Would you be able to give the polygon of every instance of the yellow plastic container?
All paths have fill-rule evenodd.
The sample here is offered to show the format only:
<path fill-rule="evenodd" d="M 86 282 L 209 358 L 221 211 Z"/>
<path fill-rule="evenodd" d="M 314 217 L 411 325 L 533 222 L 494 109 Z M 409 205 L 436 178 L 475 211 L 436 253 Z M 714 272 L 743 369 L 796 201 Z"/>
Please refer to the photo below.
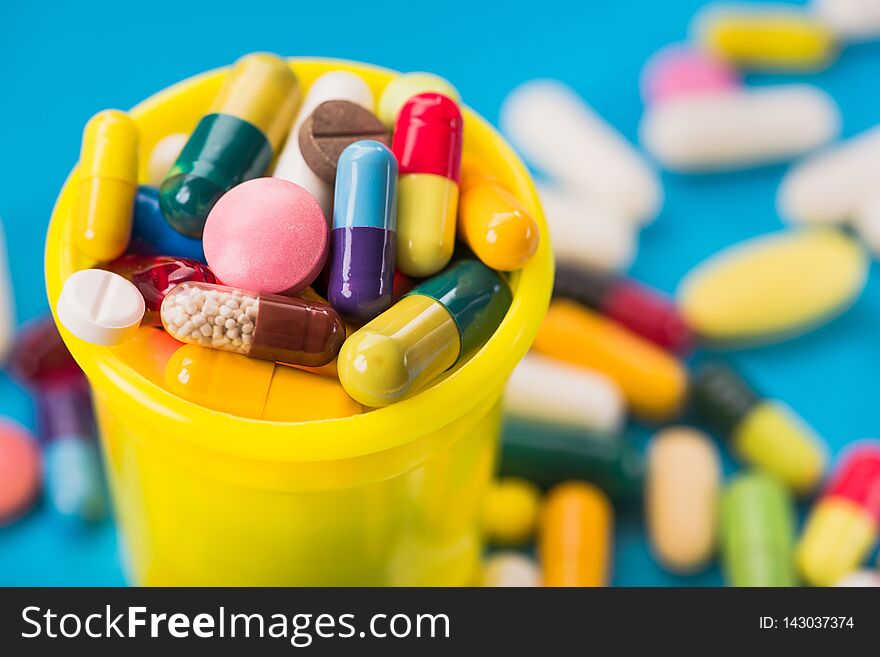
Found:
<path fill-rule="evenodd" d="M 210 410 L 176 397 L 139 372 L 156 368 L 133 349 L 97 347 L 80 341 L 59 326 L 66 343 L 90 379 L 116 512 L 128 556 L 130 581 L 143 585 L 466 585 L 476 577 L 482 545 L 480 526 L 483 498 L 491 479 L 499 433 L 500 398 L 507 376 L 532 343 L 549 302 L 554 268 L 548 239 L 543 239 L 534 258 L 510 279 L 515 294 L 510 310 L 494 336 L 477 355 L 433 387 L 401 403 L 355 417 L 302 423 L 256 421 Z M 140 180 L 146 180 L 147 158 L 156 142 L 169 133 L 190 131 L 208 107 L 226 72 L 220 69 L 184 81 L 146 100 L 131 111 L 141 130 Z M 465 150 L 475 155 L 521 200 L 546 236 L 546 227 L 529 174 L 512 151 L 482 118 L 465 110 Z M 46 274 L 49 303 L 54 307 L 63 282 L 70 273 L 95 264 L 75 248 L 73 212 L 75 201 L 75 170 L 62 190 L 53 213 L 46 245 Z M 295 59 L 290 62 L 305 90 L 318 75 L 333 69 L 347 69 L 362 75 L 378 97 L 394 72 L 343 61 Z"/>

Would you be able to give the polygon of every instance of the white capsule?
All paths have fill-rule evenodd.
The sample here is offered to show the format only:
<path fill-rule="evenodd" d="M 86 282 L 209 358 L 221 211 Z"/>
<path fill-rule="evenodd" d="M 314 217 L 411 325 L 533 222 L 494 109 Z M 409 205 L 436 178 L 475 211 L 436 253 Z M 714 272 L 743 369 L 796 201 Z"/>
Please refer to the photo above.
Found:
<path fill-rule="evenodd" d="M 880 573 L 873 572 L 868 570 L 860 570 L 846 576 L 834 585 L 836 587 L 880 587 Z"/>
<path fill-rule="evenodd" d="M 568 262 L 610 271 L 619 271 L 627 269 L 634 259 L 637 245 L 637 228 L 618 214 L 584 198 L 580 195 L 567 192 L 559 188 L 539 185 L 539 193 L 556 259 L 561 262 Z"/>
<path fill-rule="evenodd" d="M 280 153 L 272 176 L 290 181 L 301 186 L 314 196 L 319 203 L 328 221 L 332 219 L 333 187 L 319 178 L 306 163 L 300 150 L 298 135 L 300 127 L 317 106 L 324 102 L 334 100 L 343 100 L 358 104 L 370 111 L 374 110 L 374 98 L 371 90 L 362 78 L 353 73 L 345 71 L 332 71 L 319 77 L 313 82 L 306 95 L 292 126 L 284 146 Z"/>
<path fill-rule="evenodd" d="M 857 205 L 853 214 L 852 225 L 859 237 L 875 258 L 880 258 L 880 192 L 875 191 Z"/>
<path fill-rule="evenodd" d="M 541 580 L 540 569 L 533 560 L 517 552 L 497 552 L 486 560 L 483 570 L 483 587 L 541 587 Z"/>
<path fill-rule="evenodd" d="M 856 208 L 877 186 L 880 175 L 880 126 L 876 126 L 817 154 L 792 167 L 785 175 L 777 193 L 777 210 L 783 218 L 794 223 L 842 223 L 852 218 Z"/>
<path fill-rule="evenodd" d="M 708 94 L 684 96 L 647 107 L 640 126 L 640 139 L 643 146 L 667 169 L 682 171 L 739 169 L 791 159 L 818 147 L 839 135 L 841 124 L 839 109 L 831 97 L 820 89 L 808 85 L 787 85 L 734 89 Z"/>
<path fill-rule="evenodd" d="M 188 135 L 184 133 L 172 133 L 161 139 L 153 148 L 147 161 L 146 184 L 158 187 L 164 179 L 176 161 L 188 139 Z"/>
<path fill-rule="evenodd" d="M 0 220 L 0 362 L 4 361 L 12 344 L 15 331 L 16 320 L 15 305 L 9 267 L 8 268 L 6 243 L 2 220 Z"/>
<path fill-rule="evenodd" d="M 100 269 L 89 269 L 75 272 L 68 277 L 63 286 L 56 305 L 56 311 L 59 322 L 76 337 L 92 344 L 108 346 L 120 344 L 133 337 L 139 326 L 145 311 L 145 302 L 138 288 L 120 275 Z M 184 329 L 192 330 L 191 322 L 185 322 Z"/>
<path fill-rule="evenodd" d="M 648 223 L 658 214 L 663 201 L 663 191 L 657 174 L 632 145 L 616 130 L 604 120 L 572 89 L 560 82 L 551 80 L 534 80 L 521 85 L 511 92 L 502 104 L 500 118 L 501 127 L 513 144 L 529 162 L 557 180 L 580 190 L 598 203 L 615 211 L 621 216 L 639 223 Z"/>
<path fill-rule="evenodd" d="M 868 40 L 880 36 L 880 0 L 812 0 L 811 8 L 817 16 L 835 32 L 842 37 L 852 41 Z"/>
<path fill-rule="evenodd" d="M 504 399 L 505 412 L 510 415 L 544 422 L 570 425 L 600 434 L 613 435 L 619 432 L 624 420 L 625 406 L 620 388 L 612 380 L 600 373 L 573 366 L 534 354 L 528 354 L 516 367 L 509 378 Z"/>

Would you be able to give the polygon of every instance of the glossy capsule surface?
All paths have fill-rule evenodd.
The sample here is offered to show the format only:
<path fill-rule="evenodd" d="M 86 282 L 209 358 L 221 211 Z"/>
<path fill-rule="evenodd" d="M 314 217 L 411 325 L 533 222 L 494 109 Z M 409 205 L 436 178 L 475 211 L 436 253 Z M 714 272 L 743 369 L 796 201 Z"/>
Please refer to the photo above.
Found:
<path fill-rule="evenodd" d="M 570 299 L 600 312 L 657 345 L 679 354 L 686 354 L 692 350 L 695 339 L 694 333 L 671 299 L 659 292 L 632 279 L 593 268 L 567 263 L 559 263 L 556 268 L 553 297 Z"/>
<path fill-rule="evenodd" d="M 523 479 L 512 477 L 507 477 L 494 482 L 487 493 L 483 516 L 483 529 L 488 540 L 495 545 L 518 545 L 528 542 L 534 533 L 541 502 L 540 490 L 532 483 Z"/>
<path fill-rule="evenodd" d="M 619 385 L 634 413 L 649 420 L 662 420 L 674 416 L 683 404 L 687 387 L 687 375 L 681 363 L 666 352 L 621 325 L 580 304 L 564 299 L 557 299 L 552 302 L 532 348 L 541 354 L 576 365 L 604 373 Z"/>
<path fill-rule="evenodd" d="M 706 363 L 698 368 L 693 377 L 692 398 L 695 409 L 703 420 L 727 437 L 735 453 L 740 459 L 777 477 L 798 494 L 807 494 L 818 484 L 824 470 L 827 458 L 827 450 L 823 441 L 793 410 L 780 402 L 761 398 L 738 373 L 721 363 Z"/>
<path fill-rule="evenodd" d="M 880 441 L 873 440 L 862 443 L 851 449 L 844 457 L 831 478 L 826 489 L 808 517 L 804 531 L 797 547 L 797 565 L 802 576 L 808 584 L 816 586 L 830 586 L 849 573 L 857 569 L 873 548 L 880 533 Z"/>
<path fill-rule="evenodd" d="M 401 110 L 394 128 L 392 150 L 398 161 L 399 169 L 398 194 L 398 234 L 397 263 L 400 270 L 406 274 L 417 277 L 431 276 L 446 266 L 452 256 L 455 240 L 463 132 L 463 119 L 457 104 L 448 97 L 435 93 L 423 93 L 410 98 Z"/>
<path fill-rule="evenodd" d="M 385 145 L 373 140 L 364 140 L 353 143 L 342 152 L 338 162 L 331 241 L 327 297 L 330 304 L 348 320 L 362 325 L 391 307 L 396 255 L 395 231 L 396 227 L 397 163 L 392 153 Z"/>
<path fill-rule="evenodd" d="M 262 175 L 279 149 L 293 120 L 299 100 L 298 81 L 287 63 L 275 55 L 260 53 L 243 56 L 233 65 L 206 115 L 199 121 L 174 165 L 160 186 L 160 201 L 163 214 L 171 226 L 182 234 L 195 238 L 200 238 L 208 213 L 221 195 L 239 183 Z"/>
<path fill-rule="evenodd" d="M 542 567 L 544 587 L 598 587 L 607 585 L 610 572 L 613 523 L 613 514 L 610 502 L 603 492 L 594 486 L 583 482 L 567 482 L 557 486 L 548 493 L 542 512 L 538 548 Z"/>
<path fill-rule="evenodd" d="M 267 294 L 259 295 L 226 286 L 203 283 L 184 283 L 175 287 L 166 295 L 161 307 L 161 320 L 167 332 L 180 341 L 242 354 L 254 358 L 296 365 L 318 366 L 327 364 L 336 356 L 345 337 L 345 325 L 337 313 L 327 305 L 298 298 Z"/>
<path fill-rule="evenodd" d="M 735 476 L 723 492 L 721 502 L 720 544 L 724 575 L 728 585 L 738 587 L 771 586 L 797 586 L 794 564 L 794 503 L 788 491 L 778 480 L 764 473 L 747 473 Z"/>
<path fill-rule="evenodd" d="M 146 317 L 151 321 L 158 321 L 158 313 L 165 296 L 177 285 L 187 282 L 217 283 L 216 278 L 206 265 L 190 259 L 164 256 L 148 256 L 128 255 L 117 259 L 107 265 L 108 269 L 122 276 L 133 283 L 143 296 L 147 313 Z"/>
<path fill-rule="evenodd" d="M 202 263 L 206 263 L 204 252 L 201 240 L 188 237 L 173 229 L 164 218 L 160 206 L 158 189 L 150 186 L 139 186 L 135 197 L 134 216 L 131 238 L 126 254 L 131 255 L 171 256 L 195 260 Z"/>
<path fill-rule="evenodd" d="M 133 218 L 133 204 L 137 187 L 139 130 L 133 119 L 127 113 L 117 110 L 104 110 L 91 118 L 84 129 L 78 173 L 78 195 L 75 213 L 77 224 L 75 239 L 77 247 L 81 252 L 97 261 L 111 260 L 125 253 L 130 238 Z"/>
<path fill-rule="evenodd" d="M 16 335 L 7 366 L 10 373 L 21 385 L 33 391 L 47 385 L 68 383 L 80 379 L 83 375 L 81 369 L 68 350 L 51 315 L 33 320 L 25 324 Z"/>
<path fill-rule="evenodd" d="M 184 399 L 211 409 L 249 418 L 273 421 L 298 422 L 350 416 L 361 412 L 361 407 L 346 394 L 337 380 L 303 371 L 284 365 L 247 357 L 214 349 L 205 349 L 195 345 L 185 345 L 176 351 L 169 360 L 165 372 L 164 384 L 169 391 Z"/>
<path fill-rule="evenodd" d="M 392 403 L 421 388 L 460 361 L 470 358 L 491 336 L 506 313 L 512 298 L 508 285 L 500 275 L 476 260 L 462 260 L 438 275 L 420 284 L 393 306 L 356 332 L 344 344 L 339 354 L 338 370 L 341 383 L 352 397 L 366 406 L 377 407 Z"/>

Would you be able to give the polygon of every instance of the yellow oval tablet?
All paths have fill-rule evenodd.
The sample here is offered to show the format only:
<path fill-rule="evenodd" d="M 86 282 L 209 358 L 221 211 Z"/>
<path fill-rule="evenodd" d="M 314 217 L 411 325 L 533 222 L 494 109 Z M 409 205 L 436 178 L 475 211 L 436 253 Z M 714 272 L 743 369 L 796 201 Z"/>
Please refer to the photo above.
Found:
<path fill-rule="evenodd" d="M 784 338 L 815 328 L 843 310 L 859 296 L 865 284 L 868 262 L 865 252 L 856 240 L 834 229 L 803 229 L 770 234 L 735 245 L 715 255 L 692 270 L 682 281 L 677 294 L 679 305 L 688 322 L 707 341 L 724 341 L 767 342 Z"/>

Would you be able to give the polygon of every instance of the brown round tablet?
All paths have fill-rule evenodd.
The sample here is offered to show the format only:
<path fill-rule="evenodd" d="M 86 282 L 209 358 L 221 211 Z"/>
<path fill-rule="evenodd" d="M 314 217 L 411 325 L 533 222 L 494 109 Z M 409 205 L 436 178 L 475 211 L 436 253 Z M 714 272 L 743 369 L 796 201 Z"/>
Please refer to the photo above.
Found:
<path fill-rule="evenodd" d="M 340 155 L 347 146 L 356 141 L 367 139 L 376 140 L 388 145 L 388 136 L 381 121 L 368 110 L 353 102 L 337 100 L 322 103 L 309 115 L 300 128 L 298 138 L 301 151 L 306 163 L 318 177 L 331 185 L 335 183 L 337 163 Z"/>

